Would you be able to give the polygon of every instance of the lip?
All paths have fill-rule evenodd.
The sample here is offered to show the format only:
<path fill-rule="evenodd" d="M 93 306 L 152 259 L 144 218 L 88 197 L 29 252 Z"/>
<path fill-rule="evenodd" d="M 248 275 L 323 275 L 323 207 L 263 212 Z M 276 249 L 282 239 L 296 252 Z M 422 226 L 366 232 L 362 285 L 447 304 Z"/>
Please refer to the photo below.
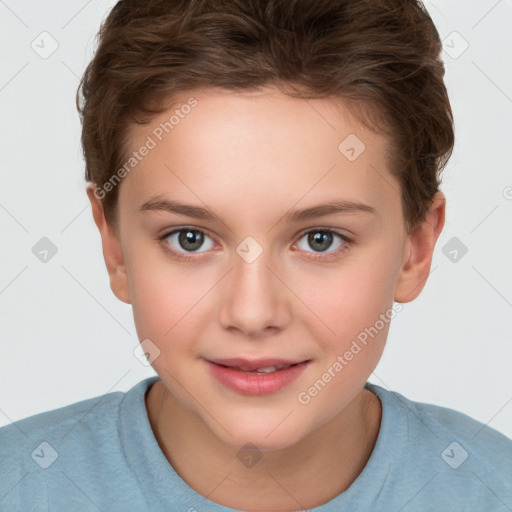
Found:
<path fill-rule="evenodd" d="M 219 365 L 230 367 L 238 367 L 245 371 L 249 371 L 272 366 L 285 365 L 292 365 L 304 362 L 304 360 L 287 360 L 275 358 L 263 358 L 250 360 L 242 358 L 231 358 L 227 359 L 208 359 L 208 361 Z"/>
<path fill-rule="evenodd" d="M 249 361 L 242 359 L 228 359 L 210 360 L 204 359 L 212 376 L 220 383 L 229 389 L 246 395 L 259 396 L 274 393 L 284 388 L 297 379 L 305 370 L 309 364 L 310 360 L 297 362 L 280 359 L 262 359 Z M 267 374 L 247 373 L 247 371 L 270 366 L 276 366 L 278 365 L 292 365 L 290 367 Z M 237 366 L 241 368 L 249 368 L 245 371 L 228 367 L 229 366 Z"/>

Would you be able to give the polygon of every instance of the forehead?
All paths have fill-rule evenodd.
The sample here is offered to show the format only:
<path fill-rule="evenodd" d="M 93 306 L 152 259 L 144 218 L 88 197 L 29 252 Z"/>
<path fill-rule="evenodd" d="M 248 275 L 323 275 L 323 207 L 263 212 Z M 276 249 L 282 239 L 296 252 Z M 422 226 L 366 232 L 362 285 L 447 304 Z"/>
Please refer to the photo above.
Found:
<path fill-rule="evenodd" d="M 378 207 L 389 201 L 396 201 L 398 184 L 390 174 L 386 164 L 388 141 L 382 136 L 371 131 L 355 118 L 340 99 L 308 99 L 294 98 L 270 88 L 241 93 L 218 90 L 196 92 L 176 97 L 167 111 L 156 116 L 146 125 L 133 125 L 128 136 L 128 152 L 136 151 L 146 145 L 152 147 L 123 181 L 120 193 L 129 204 L 140 203 L 156 195 L 177 196 L 199 202 L 213 203 L 223 198 L 243 197 L 245 206 L 261 210 L 261 206 L 285 203 L 290 207 L 299 200 L 305 206 L 328 197 L 364 201 Z"/>

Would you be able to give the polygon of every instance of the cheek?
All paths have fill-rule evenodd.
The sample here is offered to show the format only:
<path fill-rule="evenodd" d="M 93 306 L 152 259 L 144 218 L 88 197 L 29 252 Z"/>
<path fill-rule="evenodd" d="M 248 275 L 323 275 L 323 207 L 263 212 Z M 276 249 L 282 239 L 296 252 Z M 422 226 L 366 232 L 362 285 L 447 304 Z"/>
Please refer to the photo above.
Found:
<path fill-rule="evenodd" d="M 181 352 L 193 352 L 195 347 L 194 342 L 201 339 L 201 335 L 211 317 L 205 310 L 209 303 L 209 294 L 223 276 L 206 267 L 200 269 L 195 265 L 180 264 L 167 258 L 160 248 L 149 250 L 146 258 L 142 250 L 137 253 L 131 252 L 131 257 L 126 259 L 130 285 L 131 300 L 137 333 L 140 340 L 148 338 L 158 346 L 164 359 L 172 361 L 172 355 Z"/>
<path fill-rule="evenodd" d="M 381 265 L 364 266 L 364 268 L 345 268 L 337 277 L 331 276 L 328 287 L 321 293 L 315 293 L 312 309 L 319 312 L 322 326 L 315 330 L 319 322 L 309 324 L 311 335 L 321 349 L 319 364 L 301 391 L 298 401 L 301 405 L 315 407 L 318 421 L 325 421 L 341 410 L 362 387 L 376 367 L 382 355 L 391 321 L 401 309 L 393 306 L 393 280 L 390 276 L 393 272 L 392 263 L 381 260 Z"/>
<path fill-rule="evenodd" d="M 206 282 L 201 286 L 197 276 L 193 277 L 177 269 L 173 274 L 165 273 L 159 273 L 157 267 L 140 272 L 135 271 L 132 275 L 132 304 L 135 323 L 145 337 L 153 337 L 164 340 L 168 339 L 190 322 L 189 317 L 194 316 L 194 310 L 201 298 L 205 294 Z"/>
<path fill-rule="evenodd" d="M 317 279 L 309 288 L 302 287 L 302 294 L 309 298 L 307 303 L 310 308 L 324 323 L 324 329 L 329 328 L 330 334 L 325 340 L 336 339 L 341 343 L 355 336 L 362 330 L 373 325 L 380 317 L 384 313 L 392 307 L 394 287 L 397 274 L 397 267 L 394 256 L 388 260 L 383 257 L 377 260 L 364 262 L 362 258 L 357 261 L 351 261 L 341 266 L 339 272 L 330 272 L 320 283 Z"/>
<path fill-rule="evenodd" d="M 307 265 L 300 265 L 291 272 L 282 271 L 282 278 L 294 292 L 290 297 L 290 310 L 296 322 L 301 324 L 325 351 L 341 351 L 366 328 L 373 326 L 382 314 L 392 308 L 393 292 L 398 270 L 399 256 L 397 249 L 385 248 L 381 241 L 369 250 L 356 253 L 339 264 L 321 270 Z M 202 266 L 172 262 L 159 246 L 145 248 L 134 246 L 127 251 L 126 257 L 134 319 L 140 340 L 147 338 L 166 348 L 175 340 L 195 339 L 195 334 L 200 335 L 207 322 L 212 322 L 219 305 L 213 306 L 211 302 L 213 296 L 222 301 L 222 278 L 227 269 L 214 266 Z M 205 316 L 205 310 L 208 306 L 212 309 Z"/>

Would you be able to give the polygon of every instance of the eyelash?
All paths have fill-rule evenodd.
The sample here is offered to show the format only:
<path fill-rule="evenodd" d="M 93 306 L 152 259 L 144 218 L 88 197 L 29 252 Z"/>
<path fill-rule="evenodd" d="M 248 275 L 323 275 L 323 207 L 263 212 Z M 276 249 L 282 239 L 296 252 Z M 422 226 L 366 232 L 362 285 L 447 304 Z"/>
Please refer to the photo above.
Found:
<path fill-rule="evenodd" d="M 309 233 L 331 233 L 339 237 L 344 243 L 343 245 L 334 251 L 329 253 L 307 253 L 314 255 L 307 257 L 314 260 L 329 260 L 337 258 L 351 246 L 352 240 L 346 236 L 330 228 L 317 228 L 315 229 L 310 229 L 300 234 L 299 240 Z M 159 243 L 163 246 L 163 249 L 177 259 L 182 260 L 189 261 L 196 258 L 195 253 L 183 253 L 173 250 L 165 240 L 175 233 L 177 233 L 189 231 L 206 235 L 210 238 L 212 238 L 207 231 L 197 228 L 185 227 L 181 227 L 166 233 L 158 238 Z"/>

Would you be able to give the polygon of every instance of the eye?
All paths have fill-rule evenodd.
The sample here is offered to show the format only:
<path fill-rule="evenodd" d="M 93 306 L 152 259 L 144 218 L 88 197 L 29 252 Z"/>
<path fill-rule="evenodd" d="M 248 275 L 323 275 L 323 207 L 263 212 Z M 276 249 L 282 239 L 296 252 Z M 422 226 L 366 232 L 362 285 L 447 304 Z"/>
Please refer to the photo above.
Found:
<path fill-rule="evenodd" d="M 351 242 L 348 237 L 330 229 L 315 229 L 307 232 L 302 235 L 300 240 L 305 239 L 305 243 L 301 246 L 300 241 L 298 244 L 300 249 L 308 252 L 305 246 L 306 245 L 313 248 L 316 252 L 312 253 L 314 259 L 327 258 L 336 256 L 346 249 Z M 334 238 L 338 238 L 338 241 L 333 251 L 326 252 L 332 246 Z M 325 257 L 323 253 L 326 253 Z"/>
<path fill-rule="evenodd" d="M 215 244 L 209 235 L 202 229 L 194 228 L 180 227 L 169 232 L 160 237 L 159 240 L 162 244 L 164 249 L 178 259 L 189 260 L 194 258 L 193 254 L 207 252 L 212 249 Z M 344 235 L 328 228 L 322 229 L 317 228 L 306 232 L 301 235 L 298 244 L 300 250 L 310 254 L 309 258 L 314 259 L 324 259 L 335 258 L 348 248 L 352 241 Z M 334 250 L 328 251 L 337 237 L 338 241 Z M 314 249 L 314 252 L 309 252 L 305 246 L 308 245 Z M 210 241 L 204 248 L 205 238 Z M 205 250 L 199 251 L 202 246 Z M 305 243 L 301 242 L 305 238 Z"/>
<path fill-rule="evenodd" d="M 213 243 L 207 244 L 206 251 L 198 251 L 199 248 L 204 245 L 205 237 L 211 241 L 211 239 L 204 231 L 194 228 L 180 228 L 172 231 L 159 238 L 163 243 L 165 249 L 175 254 L 179 257 L 186 258 L 191 257 L 186 253 L 205 252 L 211 249 L 214 244 Z"/>

